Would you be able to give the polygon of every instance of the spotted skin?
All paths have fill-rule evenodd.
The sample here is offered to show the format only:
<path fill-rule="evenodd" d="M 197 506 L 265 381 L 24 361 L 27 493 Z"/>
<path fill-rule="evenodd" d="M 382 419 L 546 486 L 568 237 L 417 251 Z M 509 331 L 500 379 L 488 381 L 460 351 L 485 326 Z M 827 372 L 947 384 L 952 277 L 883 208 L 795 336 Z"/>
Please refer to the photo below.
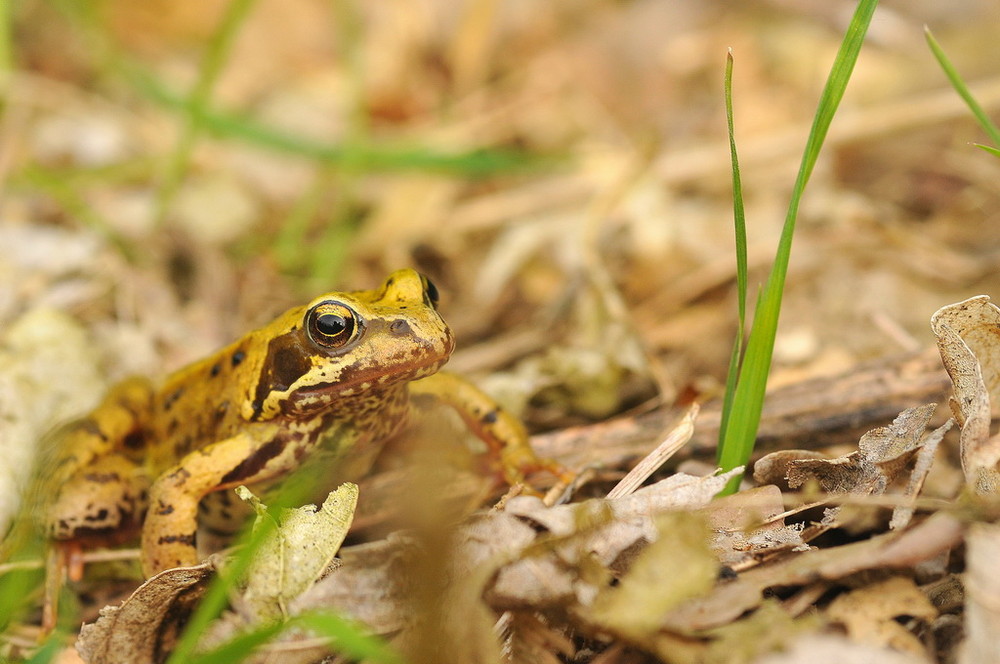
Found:
<path fill-rule="evenodd" d="M 453 351 L 453 335 L 436 310 L 436 292 L 427 280 L 411 269 L 393 272 L 377 290 L 325 294 L 283 315 L 215 353 L 172 374 L 158 388 L 141 379 L 128 380 L 112 390 L 99 407 L 67 433 L 53 462 L 44 525 L 49 537 L 62 542 L 100 536 L 142 521 L 141 563 L 147 577 L 166 568 L 196 564 L 199 503 L 208 494 L 244 484 L 270 483 L 296 469 L 321 445 L 338 457 L 338 477 L 355 478 L 367 472 L 383 442 L 404 428 L 412 407 L 411 394 L 438 399 L 456 409 L 473 431 L 486 442 L 499 460 L 502 475 L 514 483 L 536 468 L 562 472 L 555 464 L 535 458 L 522 425 L 477 389 L 456 376 L 437 372 Z M 225 505 L 212 511 L 212 521 L 229 515 Z"/>

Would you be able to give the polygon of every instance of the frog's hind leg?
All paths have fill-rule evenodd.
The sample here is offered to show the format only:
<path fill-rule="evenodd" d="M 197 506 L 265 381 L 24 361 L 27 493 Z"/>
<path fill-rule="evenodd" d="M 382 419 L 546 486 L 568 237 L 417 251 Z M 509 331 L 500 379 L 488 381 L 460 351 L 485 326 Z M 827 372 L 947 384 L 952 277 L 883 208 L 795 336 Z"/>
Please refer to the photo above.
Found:
<path fill-rule="evenodd" d="M 58 608 L 58 597 L 67 577 L 73 581 L 79 581 L 83 575 L 83 542 L 123 537 L 134 531 L 146 509 L 149 481 L 142 469 L 129 459 L 117 454 L 108 454 L 93 461 L 56 489 L 46 515 L 46 534 L 51 539 L 46 556 L 46 576 L 42 627 L 45 634 L 54 629 Z"/>

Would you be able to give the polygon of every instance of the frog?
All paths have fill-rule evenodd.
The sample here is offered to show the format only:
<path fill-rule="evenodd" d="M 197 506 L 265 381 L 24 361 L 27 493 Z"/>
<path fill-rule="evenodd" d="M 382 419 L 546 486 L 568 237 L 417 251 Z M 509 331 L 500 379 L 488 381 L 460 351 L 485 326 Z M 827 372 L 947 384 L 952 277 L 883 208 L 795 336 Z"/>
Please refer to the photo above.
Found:
<path fill-rule="evenodd" d="M 547 470 L 562 480 L 569 475 L 558 463 L 535 455 L 522 422 L 465 378 L 441 370 L 455 349 L 454 335 L 438 311 L 439 292 L 428 278 L 408 267 L 391 273 L 379 287 L 369 290 L 326 293 L 285 313 L 219 350 L 172 373 L 158 384 L 144 378 L 129 378 L 109 390 L 97 407 L 64 432 L 59 450 L 44 468 L 47 504 L 42 520 L 48 540 L 67 546 L 141 528 L 141 569 L 147 579 L 163 570 L 198 564 L 199 506 L 207 496 L 243 485 L 267 484 L 287 476 L 321 448 L 336 461 L 338 478 L 355 479 L 368 472 L 385 442 L 404 430 L 421 400 L 433 399 L 455 410 L 475 435 L 486 443 L 502 479 L 512 485 L 523 485 L 528 474 Z"/>

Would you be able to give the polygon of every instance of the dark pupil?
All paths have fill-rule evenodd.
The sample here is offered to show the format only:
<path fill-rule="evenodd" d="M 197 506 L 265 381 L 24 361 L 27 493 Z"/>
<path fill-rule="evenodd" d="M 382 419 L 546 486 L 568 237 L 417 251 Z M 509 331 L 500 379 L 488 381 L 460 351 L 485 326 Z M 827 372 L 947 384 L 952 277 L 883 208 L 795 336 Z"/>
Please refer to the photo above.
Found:
<path fill-rule="evenodd" d="M 439 294 L 438 290 L 434 284 L 429 279 L 425 278 L 425 291 L 429 300 L 432 305 L 436 305 L 439 300 Z"/>
<path fill-rule="evenodd" d="M 322 314 L 316 320 L 316 327 L 319 332 L 326 336 L 335 336 L 341 334 L 347 327 L 347 320 L 342 316 L 334 314 Z"/>

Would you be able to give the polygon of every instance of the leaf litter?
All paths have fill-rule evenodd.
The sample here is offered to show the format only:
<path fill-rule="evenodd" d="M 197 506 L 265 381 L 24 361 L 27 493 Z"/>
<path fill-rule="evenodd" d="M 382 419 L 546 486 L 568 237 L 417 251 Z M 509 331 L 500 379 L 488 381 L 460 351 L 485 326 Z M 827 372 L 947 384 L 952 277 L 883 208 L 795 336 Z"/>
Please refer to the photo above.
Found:
<path fill-rule="evenodd" d="M 505 654 L 509 660 L 550 662 L 604 652 L 609 656 L 643 653 L 665 662 L 816 662 L 814 648 L 843 647 L 842 663 L 878 661 L 931 662 L 960 615 L 965 614 L 963 662 L 997 661 L 996 634 L 1000 629 L 993 555 L 999 530 L 988 522 L 971 523 L 959 502 L 932 508 L 918 496 L 938 445 L 951 422 L 929 430 L 933 403 L 902 412 L 892 423 L 863 435 L 855 451 L 831 459 L 788 452 L 761 458 L 755 473 L 760 486 L 714 501 L 728 474 L 700 477 L 676 473 L 625 495 L 551 506 L 532 496 L 510 497 L 500 510 L 472 514 L 446 534 L 438 596 L 446 607 L 467 612 L 465 622 L 453 615 L 439 627 L 461 644 L 446 652 L 485 662 Z M 355 618 L 407 651 L 430 623 L 413 606 L 414 578 L 429 541 L 418 532 L 400 532 L 380 541 L 343 548 L 336 566 L 310 553 L 291 566 L 290 547 L 313 552 L 312 540 L 334 537 L 325 552 L 334 552 L 353 511 L 354 493 L 333 519 L 340 525 L 298 524 L 299 546 L 287 543 L 263 555 L 258 567 L 280 566 L 238 591 L 232 605 L 245 608 L 222 619 L 247 625 L 320 608 Z M 998 350 L 987 330 L 996 329 L 999 311 L 982 297 L 939 310 L 933 320 L 945 364 L 956 379 L 953 403 L 963 428 L 961 443 L 970 490 L 985 500 L 983 478 L 995 469 L 988 431 L 977 427 L 974 418 L 988 412 L 991 399 L 979 364 L 964 336 L 986 356 Z M 146 583 L 119 609 L 109 609 L 81 634 L 80 651 L 89 662 L 156 662 L 161 654 L 149 649 L 150 629 L 158 630 L 157 644 L 176 626 L 169 621 L 191 605 L 211 575 L 211 566 L 165 572 Z M 805 498 L 812 506 L 837 503 L 815 522 L 783 504 Z M 845 507 L 860 505 L 883 514 L 856 533 L 849 528 L 858 517 Z M 497 615 L 501 652 L 475 629 Z M 281 522 L 321 516 L 327 509 L 286 512 Z M 289 568 L 301 568 L 297 580 L 281 581 Z M 965 578 L 960 577 L 962 543 L 967 548 Z M 307 641 L 302 652 L 322 653 L 323 647 Z M 205 642 L 228 632 L 217 627 Z M 258 505 L 259 518 L 272 518 Z"/>
<path fill-rule="evenodd" d="M 667 401 L 687 389 L 683 369 L 710 365 L 714 340 L 730 324 L 731 311 L 708 305 L 730 280 L 731 260 L 719 252 L 728 237 L 706 231 L 729 214 L 728 205 L 706 200 L 718 192 L 711 175 L 726 172 L 726 154 L 704 137 L 705 118 L 684 118 L 691 99 L 708 93 L 684 83 L 711 79 L 719 64 L 696 37 L 715 29 L 737 38 L 737 51 L 759 59 L 755 77 L 767 78 L 766 59 L 776 59 L 773 49 L 790 49 L 803 68 L 814 67 L 815 33 L 808 49 L 786 32 L 760 52 L 739 28 L 713 14 L 709 4 L 671 7 L 658 3 L 629 3 L 623 16 L 596 2 L 592 12 L 564 11 L 584 30 L 571 34 L 570 47 L 545 39 L 560 28 L 560 10 L 546 8 L 536 15 L 513 3 L 494 8 L 502 19 L 496 33 L 483 38 L 481 15 L 492 3 L 475 3 L 467 22 L 480 27 L 439 54 L 437 43 L 449 39 L 436 18 L 445 13 L 433 3 L 417 3 L 407 26 L 397 21 L 371 21 L 370 14 L 386 11 L 367 5 L 362 18 L 370 23 L 364 43 L 370 74 L 361 98 L 348 102 L 374 109 L 374 135 L 381 124 L 411 134 L 424 125 L 445 137 L 445 143 L 464 145 L 475 135 L 474 145 L 543 144 L 588 152 L 585 170 L 497 185 L 490 181 L 479 190 L 421 174 L 375 181 L 333 183 L 336 191 L 359 190 L 359 207 L 370 207 L 375 223 L 361 229 L 351 284 L 365 284 L 374 273 L 404 261 L 440 268 L 455 299 L 448 315 L 465 340 L 498 331 L 495 347 L 508 350 L 507 321 L 558 297 L 571 300 L 580 289 L 580 258 L 571 245 L 580 244 L 578 207 L 614 185 L 622 164 L 636 160 L 628 147 L 648 126 L 637 109 L 653 108 L 656 126 L 673 117 L 665 140 L 670 147 L 614 209 L 600 210 L 610 223 L 585 241 L 610 249 L 607 254 L 630 267 L 615 272 L 632 304 L 630 316 L 599 302 L 548 311 L 540 319 L 524 316 L 531 323 L 527 341 L 486 366 L 511 366 L 510 379 L 521 382 L 511 390 L 528 407 L 528 415 L 551 425 L 548 414 L 564 407 L 587 413 L 605 411 L 636 400 L 621 400 L 611 391 L 631 389 L 622 378 L 645 360 L 634 352 L 635 344 L 626 337 L 629 360 L 619 367 L 623 356 L 606 353 L 622 340 L 617 331 L 614 344 L 599 332 L 633 321 L 647 347 L 677 354 L 654 359 L 669 365 L 658 368 L 672 379 L 658 381 Z M 948 635 L 963 634 L 963 606 L 969 619 L 967 662 L 997 660 L 987 647 L 990 624 L 990 551 L 997 550 L 978 522 L 966 528 L 963 506 L 942 503 L 955 495 L 939 491 L 932 475 L 948 462 L 947 445 L 934 449 L 935 432 L 915 442 L 916 450 L 884 458 L 857 448 L 815 453 L 821 459 L 851 458 L 831 465 L 849 469 L 842 479 L 867 493 L 825 496 L 818 478 L 806 476 L 799 493 L 788 489 L 784 473 L 775 473 L 775 484 L 701 507 L 704 525 L 678 523 L 679 535 L 708 527 L 718 580 L 704 597 L 719 597 L 722 624 L 668 623 L 633 635 L 596 623 L 592 614 L 574 613 L 579 598 L 622 587 L 640 561 L 664 560 L 661 565 L 671 567 L 664 529 L 678 507 L 686 517 L 693 507 L 648 501 L 643 506 L 656 514 L 638 529 L 617 522 L 640 520 L 600 501 L 568 518 L 528 500 L 507 501 L 510 508 L 526 511 L 500 527 L 501 516 L 483 520 L 478 537 L 490 554 L 477 572 L 426 574 L 437 558 L 444 569 L 450 558 L 459 558 L 421 533 L 394 533 L 387 538 L 344 548 L 341 566 L 288 604 L 290 613 L 301 611 L 307 598 L 324 605 L 315 589 L 325 587 L 378 634 L 402 635 L 419 613 L 415 586 L 439 590 L 454 581 L 471 583 L 465 591 L 447 595 L 459 620 L 463 620 L 470 652 L 478 653 L 461 661 L 490 661 L 503 655 L 516 661 L 917 661 L 912 654 L 860 642 L 830 613 L 835 603 L 869 587 L 895 589 L 909 597 L 902 587 L 866 577 L 895 569 L 893 578 L 908 578 L 936 604 L 939 618 L 873 617 L 872 622 L 895 621 L 920 636 L 927 652 L 958 652 L 942 647 Z M 893 128 L 925 125 L 965 114 L 959 104 L 944 106 L 924 89 L 906 92 L 906 82 L 893 76 L 904 91 L 902 100 L 849 111 L 841 125 L 849 130 L 832 137 L 842 178 L 871 180 L 852 188 L 846 197 L 833 195 L 828 173 L 817 180 L 817 224 L 802 229 L 802 281 L 818 298 L 796 309 L 793 291 L 786 310 L 790 324 L 814 319 L 818 308 L 831 330 L 812 336 L 820 358 L 794 360 L 805 376 L 821 363 L 853 356 L 843 349 L 878 347 L 878 335 L 844 334 L 875 315 L 868 310 L 878 304 L 878 316 L 913 330 L 928 302 L 948 301 L 892 280 L 893 267 L 957 289 L 990 274 L 996 258 L 988 252 L 990 230 L 962 207 L 927 199 L 953 173 L 934 170 L 937 160 L 919 161 L 933 171 L 910 177 L 883 163 L 877 177 L 869 178 L 852 156 L 860 150 L 885 149 L 884 117 Z M 240 333 L 254 316 L 266 316 L 275 304 L 273 294 L 288 298 L 257 261 L 243 271 L 230 269 L 214 248 L 196 250 L 202 274 L 183 297 L 189 302 L 165 302 L 159 297 L 132 339 L 117 350 L 132 358 L 137 344 L 151 339 L 165 346 L 165 357 L 207 349 Z M 276 56 L 248 40 L 222 90 L 226 102 L 238 100 L 240 88 L 281 125 L 295 124 L 324 139 L 323 124 L 339 124 L 348 89 L 339 73 L 306 68 L 312 79 L 276 85 L 272 61 L 300 58 L 290 47 L 298 41 L 322 49 L 315 35 L 329 18 L 304 19 L 273 2 L 256 28 L 282 51 Z M 250 231 L 265 239 L 283 205 L 311 186 L 312 169 L 285 157 L 269 159 L 257 149 L 249 160 L 221 154 L 214 146 L 199 150 L 190 181 L 228 185 L 235 171 L 242 194 L 264 216 Z M 794 103 L 775 104 L 774 96 L 752 88 L 741 97 L 750 120 L 766 129 L 746 143 L 746 164 L 763 163 L 772 178 L 797 157 L 798 139 L 790 136 L 802 120 Z M 141 238 L 144 253 L 149 238 L 149 191 L 141 177 L 128 176 L 127 189 L 134 198 L 105 185 L 71 184 L 115 229 Z M 986 499 L 992 486 L 989 436 L 983 437 L 981 404 L 964 429 L 962 458 Z M 128 29 L 127 17 L 118 24 L 130 40 L 167 41 L 171 33 L 190 39 L 177 13 L 124 5 L 119 11 L 151 13 L 147 29 Z M 20 106 L 70 107 L 73 95 L 16 83 L 7 99 L 14 119 Z M 495 580 L 522 560 L 549 561 L 521 578 L 545 590 L 549 580 L 560 583 L 552 593 L 517 586 L 514 582 L 494 594 Z M 917 232 L 895 205 L 885 213 L 878 187 L 905 201 L 902 205 L 929 205 Z M 138 116 L 161 151 L 174 142 L 162 118 L 142 108 Z M 184 223 L 183 208 L 175 209 L 171 233 L 207 231 L 199 240 L 219 241 L 211 213 L 204 224 Z M 599 470 L 601 481 L 615 482 L 640 454 L 633 446 Z M 604 52 L 595 45 L 613 38 L 594 30 L 587 13 L 630 37 L 629 43 Z M 66 226 L 75 219 L 51 204 L 30 203 L 31 217 Z M 71 49 L 44 48 L 43 41 L 29 60 L 47 63 L 53 72 Z M 885 87 L 886 63 L 873 63 L 875 75 L 855 81 L 870 96 L 873 88 Z M 529 350 L 581 342 L 537 367 Z M 693 551 L 678 537 L 678 561 L 704 561 L 705 547 L 695 542 Z M 967 608 L 957 573 L 962 571 L 964 537 L 970 586 L 976 584 Z M 846 231 L 834 256 L 814 251 L 830 246 L 824 227 Z M 72 122 L 60 130 L 71 142 L 86 140 L 88 127 Z M 729 608 L 721 589 L 745 583 L 742 601 Z M 40 153 L 41 163 L 80 158 L 80 150 Z M 438 127 L 428 109 L 445 106 L 456 127 Z M 80 284 L 54 294 L 56 303 L 80 302 Z M 124 630 L 108 652 L 150 633 Z M 992 171 L 969 165 L 967 170 L 992 189 Z M 487 283 L 492 287 L 461 300 L 463 284 Z M 119 286 L 115 306 L 128 312 L 137 308 Z M 984 250 L 973 256 L 950 241 L 961 237 Z M 816 510 L 839 505 L 836 529 Z M 522 55 L 532 49 L 507 48 L 506 45 L 543 45 L 541 59 Z M 877 257 L 859 245 L 870 244 L 871 226 L 878 226 Z M 454 73 L 455 89 L 472 93 L 463 99 L 439 83 Z M 486 51 L 499 44 L 500 67 L 490 69 Z M 867 289 L 855 295 L 859 262 L 866 271 Z M 23 240 L 1 243 L 22 255 L 26 247 L 40 246 Z M 756 219 L 776 216 L 769 213 L 767 195 L 758 201 Z M 7 135 L 20 143 L 32 135 L 31 125 Z M 487 547 L 490 540 L 511 538 L 513 549 Z M 899 26 L 884 25 L 886 40 L 900 39 Z M 722 271 L 699 271 L 705 260 L 728 266 Z M 70 261 L 74 252 L 61 249 L 44 255 Z M 891 508 L 898 533 L 883 533 Z M 988 363 L 970 336 L 964 340 L 984 365 Z M 28 289 L 35 282 L 13 277 L 14 290 Z M 415 582 L 400 570 L 415 569 L 428 577 Z M 685 92 L 664 97 L 653 94 L 661 86 Z M 38 30 L 54 21 L 30 21 L 22 28 Z M 484 255 L 496 269 L 472 269 Z M 719 25 L 710 29 L 696 15 L 704 12 Z M 493 232 L 508 242 L 474 241 Z M 476 108 L 490 109 L 486 122 L 471 114 Z M 562 327 L 546 326 L 544 319 L 574 321 Z M 920 131 L 907 145 L 920 146 L 927 136 Z M 634 39 L 633 27 L 645 27 L 646 39 Z M 220 210 L 210 199 L 195 211 Z M 148 289 L 134 288 L 134 299 L 148 298 Z M 600 453 L 580 449 L 597 466 Z M 574 336 L 574 327 L 584 326 L 591 336 Z M 477 81 L 495 80 L 501 85 L 476 87 Z M 983 366 L 984 383 L 991 385 L 990 368 Z M 441 603 L 444 594 L 420 590 Z M 111 159 L 128 159 L 129 153 L 112 152 Z M 975 519 L 992 519 L 988 506 Z M 498 118 L 509 114 L 515 122 L 505 126 Z M 430 259 L 418 252 L 433 243 Z M 527 43 L 517 26 L 529 26 Z M 401 47 L 385 34 L 397 31 Z M 154 612 L 172 604 L 151 602 Z M 16 201 L 18 191 L 7 191 L 7 201 Z M 441 220 L 448 219 L 448 233 L 442 233 Z M 169 66 L 184 69 L 182 57 Z M 154 255 L 160 239 L 148 242 Z M 963 518 L 944 518 L 953 509 Z M 674 607 L 672 620 L 686 607 Z M 660 29 L 674 23 L 678 32 Z M 123 121 L 115 107 L 112 120 Z"/>

